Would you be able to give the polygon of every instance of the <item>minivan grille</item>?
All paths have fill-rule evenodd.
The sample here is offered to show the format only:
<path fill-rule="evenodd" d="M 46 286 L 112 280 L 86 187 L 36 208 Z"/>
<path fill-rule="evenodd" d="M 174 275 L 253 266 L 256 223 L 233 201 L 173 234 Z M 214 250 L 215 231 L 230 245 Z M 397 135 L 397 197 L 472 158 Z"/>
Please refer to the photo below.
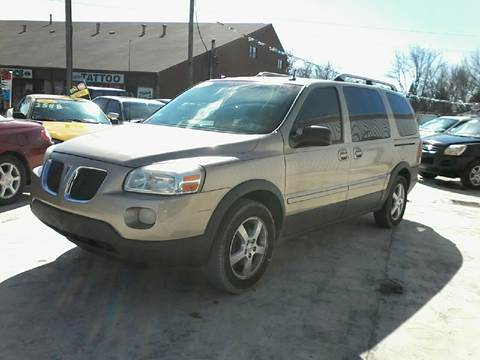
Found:
<path fill-rule="evenodd" d="M 72 182 L 67 190 L 67 198 L 78 201 L 87 201 L 93 198 L 106 177 L 107 173 L 105 170 L 83 167 L 79 167 L 76 171 L 76 173 L 72 180 Z"/>
<path fill-rule="evenodd" d="M 52 160 L 48 168 L 48 173 L 45 175 L 47 176 L 46 180 L 46 184 L 49 190 L 55 193 L 58 193 L 62 176 L 64 165 L 63 163 L 55 160 Z"/>

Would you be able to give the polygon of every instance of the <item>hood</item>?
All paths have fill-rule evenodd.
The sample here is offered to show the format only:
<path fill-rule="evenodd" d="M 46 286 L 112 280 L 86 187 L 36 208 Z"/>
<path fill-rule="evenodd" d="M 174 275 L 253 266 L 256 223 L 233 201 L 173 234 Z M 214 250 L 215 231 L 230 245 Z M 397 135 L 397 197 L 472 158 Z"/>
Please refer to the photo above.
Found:
<path fill-rule="evenodd" d="M 64 141 L 83 135 L 95 132 L 109 129 L 113 125 L 103 124 L 95 124 L 75 122 L 46 121 L 44 121 L 43 124 L 48 131 L 52 138 L 57 140 Z"/>
<path fill-rule="evenodd" d="M 422 142 L 431 144 L 440 145 L 462 144 L 467 143 L 480 143 L 480 137 L 470 137 L 454 135 L 444 133 L 444 134 L 435 135 L 426 137 L 422 139 Z"/>
<path fill-rule="evenodd" d="M 138 167 L 161 161 L 189 157 L 238 155 L 253 150 L 258 143 L 258 139 L 267 135 L 247 135 L 224 133 L 145 124 L 117 125 L 108 131 L 94 133 L 57 145 L 54 151 L 90 158 L 131 167 Z"/>
<path fill-rule="evenodd" d="M 2 120 L 0 123 L 0 130 L 3 129 L 20 129 L 37 128 L 41 128 L 41 124 L 31 121 L 21 120 L 5 119 L 7 120 Z"/>

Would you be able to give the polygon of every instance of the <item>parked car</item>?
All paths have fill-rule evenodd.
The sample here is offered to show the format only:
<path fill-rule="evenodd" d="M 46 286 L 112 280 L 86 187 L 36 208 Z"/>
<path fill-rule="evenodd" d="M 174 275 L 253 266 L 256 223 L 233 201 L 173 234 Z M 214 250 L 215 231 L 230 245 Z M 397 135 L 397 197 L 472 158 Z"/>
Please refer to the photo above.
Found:
<path fill-rule="evenodd" d="M 460 177 L 462 184 L 466 187 L 473 189 L 480 189 L 480 117 L 466 121 L 442 134 L 428 137 L 423 139 L 422 150 L 422 161 L 420 167 L 420 174 L 423 178 L 432 179 L 439 175 L 454 178 Z"/>
<path fill-rule="evenodd" d="M 422 114 L 418 113 L 420 114 L 416 114 L 417 121 L 419 125 L 422 125 L 427 122 L 434 119 L 439 117 L 439 115 L 435 114 Z"/>
<path fill-rule="evenodd" d="M 12 120 L 5 120 L 0 122 L 0 205 L 6 205 L 15 202 L 22 193 L 25 185 L 30 183 L 31 179 L 31 169 L 42 164 L 43 157 L 46 150 L 52 143 L 50 136 L 41 124 L 33 122 Z"/>
<path fill-rule="evenodd" d="M 11 117 L 19 119 L 26 119 L 38 121 L 42 121 L 45 127 L 49 132 L 55 143 L 62 142 L 81 135 L 108 129 L 111 127 L 112 123 L 97 105 L 88 100 L 80 99 L 73 99 L 67 96 L 55 95 L 32 94 L 24 97 L 15 108 L 9 110 Z"/>
<path fill-rule="evenodd" d="M 123 89 L 104 87 L 88 86 L 89 93 L 90 97 L 90 99 L 95 99 L 96 97 L 103 96 L 128 96 L 128 95 L 127 91 Z"/>
<path fill-rule="evenodd" d="M 143 122 L 80 138 L 58 145 L 47 155 L 45 164 L 35 172 L 40 176 L 40 186 L 34 190 L 32 210 L 39 219 L 84 249 L 137 260 L 152 259 L 157 262 L 205 264 L 210 281 L 220 289 L 237 294 L 254 285 L 266 270 L 278 239 L 293 236 L 348 217 L 372 212 L 379 227 L 392 228 L 401 222 L 407 201 L 407 194 L 416 182 L 420 151 L 420 141 L 414 113 L 406 98 L 397 92 L 376 86 L 330 81 L 273 77 L 246 77 L 206 81 L 183 93 Z"/>
<path fill-rule="evenodd" d="M 166 104 L 156 100 L 152 100 L 128 97 L 106 96 L 100 96 L 93 100 L 104 112 L 106 114 L 110 114 L 113 118 L 113 114 L 117 114 L 118 120 L 122 122 L 126 121 L 129 122 L 138 122 L 143 120 L 162 107 Z"/>
<path fill-rule="evenodd" d="M 467 116 L 442 116 L 444 117 L 439 117 L 431 120 L 419 126 L 420 137 L 424 137 L 442 133 L 468 120 L 473 117 Z"/>

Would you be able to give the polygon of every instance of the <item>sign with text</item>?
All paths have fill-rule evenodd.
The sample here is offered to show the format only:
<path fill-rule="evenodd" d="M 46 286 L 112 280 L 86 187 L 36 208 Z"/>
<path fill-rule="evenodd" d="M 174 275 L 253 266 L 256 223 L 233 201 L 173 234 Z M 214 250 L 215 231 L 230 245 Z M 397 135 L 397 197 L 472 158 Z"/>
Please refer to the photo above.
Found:
<path fill-rule="evenodd" d="M 88 84 L 94 83 L 111 84 L 124 84 L 124 74 L 106 73 L 79 72 L 73 72 L 73 81 L 84 82 Z"/>
<path fill-rule="evenodd" d="M 13 78 L 20 79 L 31 79 L 33 78 L 33 74 L 32 69 L 11 69 L 11 70 L 13 74 Z"/>

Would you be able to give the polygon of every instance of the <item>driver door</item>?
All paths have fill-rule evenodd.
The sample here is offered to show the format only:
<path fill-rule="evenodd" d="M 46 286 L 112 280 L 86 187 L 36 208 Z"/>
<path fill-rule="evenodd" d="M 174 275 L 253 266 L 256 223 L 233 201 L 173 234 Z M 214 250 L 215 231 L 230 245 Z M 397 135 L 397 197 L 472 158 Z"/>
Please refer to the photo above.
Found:
<path fill-rule="evenodd" d="M 332 133 L 332 144 L 325 146 L 313 146 L 293 148 L 289 141 L 285 141 L 286 182 L 285 186 L 287 219 L 285 230 L 287 235 L 292 235 L 313 229 L 319 225 L 336 220 L 343 215 L 348 191 L 348 179 L 350 158 L 345 141 L 345 127 L 337 88 L 333 86 L 321 86 L 310 89 L 300 109 L 290 132 L 290 137 L 306 125 L 318 125 L 328 127 Z"/>

